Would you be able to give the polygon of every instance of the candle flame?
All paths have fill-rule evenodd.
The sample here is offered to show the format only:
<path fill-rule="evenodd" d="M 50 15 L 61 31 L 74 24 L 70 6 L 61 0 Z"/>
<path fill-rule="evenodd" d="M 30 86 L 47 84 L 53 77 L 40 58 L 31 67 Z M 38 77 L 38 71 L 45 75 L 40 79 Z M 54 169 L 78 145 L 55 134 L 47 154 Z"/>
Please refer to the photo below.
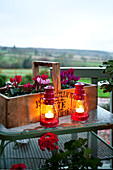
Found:
<path fill-rule="evenodd" d="M 50 111 L 47 113 L 45 113 L 45 118 L 53 118 L 54 116 L 54 114 Z"/>
<path fill-rule="evenodd" d="M 79 108 L 76 108 L 76 112 L 79 113 L 83 113 L 84 111 L 84 110 L 83 106 L 79 106 Z"/>

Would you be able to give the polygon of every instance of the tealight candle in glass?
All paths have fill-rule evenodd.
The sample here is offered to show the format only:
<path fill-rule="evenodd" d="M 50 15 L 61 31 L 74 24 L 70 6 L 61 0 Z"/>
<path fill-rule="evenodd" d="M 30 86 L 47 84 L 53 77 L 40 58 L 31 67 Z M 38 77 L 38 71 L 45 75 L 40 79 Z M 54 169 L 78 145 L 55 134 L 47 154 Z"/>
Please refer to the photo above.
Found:
<path fill-rule="evenodd" d="M 57 104 L 58 100 L 55 100 L 54 87 L 52 86 L 47 86 L 43 89 L 45 90 L 44 95 L 44 97 L 41 102 L 41 107 L 40 120 L 40 124 L 45 127 L 49 128 L 56 127 L 59 123 L 59 117 L 58 102 Z"/>
<path fill-rule="evenodd" d="M 84 84 L 79 82 L 80 83 L 76 83 L 75 86 L 75 94 L 71 94 L 71 119 L 75 120 L 76 121 L 85 121 L 89 119 L 89 98 L 87 93 L 86 95 L 84 88 Z"/>

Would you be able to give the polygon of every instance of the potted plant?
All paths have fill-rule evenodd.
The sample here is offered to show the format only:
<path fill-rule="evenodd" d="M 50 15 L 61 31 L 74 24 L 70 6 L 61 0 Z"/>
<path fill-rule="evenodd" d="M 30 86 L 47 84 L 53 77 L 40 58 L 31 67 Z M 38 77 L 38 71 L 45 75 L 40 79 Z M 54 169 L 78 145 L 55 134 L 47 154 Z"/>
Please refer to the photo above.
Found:
<path fill-rule="evenodd" d="M 102 81 L 100 82 L 102 83 L 100 88 L 104 90 L 103 91 L 104 93 L 109 92 L 111 92 L 113 89 L 113 60 L 108 60 L 108 61 L 101 63 L 103 64 L 99 66 L 102 67 L 104 67 L 103 75 L 104 74 L 109 76 L 109 78 Z"/>
<path fill-rule="evenodd" d="M 93 157 L 92 154 L 93 151 L 87 147 L 87 139 L 80 138 L 77 140 L 71 140 L 65 143 L 64 144 L 64 149 L 60 150 L 58 146 L 57 147 L 58 141 L 57 135 L 49 132 L 40 137 L 40 138 L 38 141 L 40 148 L 43 152 L 46 149 L 52 152 L 52 156 L 50 159 L 46 160 L 46 162 L 45 166 L 40 169 L 44 169 L 51 170 L 54 168 L 55 170 L 60 169 L 80 169 L 84 170 L 89 168 L 92 169 L 96 170 L 98 166 L 102 166 L 101 160 L 98 158 Z M 56 154 L 55 150 L 58 150 Z"/>
<path fill-rule="evenodd" d="M 22 79 L 21 75 L 15 75 L 15 78 L 10 78 L 10 81 L 7 83 L 6 88 L 5 86 L 3 93 L 1 90 L 1 93 L 8 97 L 21 96 L 21 95 L 30 94 L 41 92 L 45 91 L 44 90 L 44 87 L 50 83 L 50 79 L 48 79 L 48 75 L 43 74 L 41 75 L 42 76 L 38 75 L 35 77 L 33 77 L 33 79 L 35 82 L 34 84 L 30 84 L 29 82 L 26 84 L 25 84 L 22 86 L 19 85 L 22 80 Z"/>

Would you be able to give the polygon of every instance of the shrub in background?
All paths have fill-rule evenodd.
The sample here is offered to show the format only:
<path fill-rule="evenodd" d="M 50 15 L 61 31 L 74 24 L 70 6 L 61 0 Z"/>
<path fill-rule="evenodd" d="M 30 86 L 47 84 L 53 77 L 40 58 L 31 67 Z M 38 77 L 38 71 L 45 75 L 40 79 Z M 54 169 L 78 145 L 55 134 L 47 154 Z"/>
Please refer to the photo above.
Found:
<path fill-rule="evenodd" d="M 3 75 L 0 75 L 0 87 L 4 87 L 7 80 L 7 76 Z"/>
<path fill-rule="evenodd" d="M 33 75 L 31 74 L 29 74 L 25 76 L 24 75 L 20 84 L 21 85 L 27 84 L 28 81 L 30 84 L 33 84 Z"/>

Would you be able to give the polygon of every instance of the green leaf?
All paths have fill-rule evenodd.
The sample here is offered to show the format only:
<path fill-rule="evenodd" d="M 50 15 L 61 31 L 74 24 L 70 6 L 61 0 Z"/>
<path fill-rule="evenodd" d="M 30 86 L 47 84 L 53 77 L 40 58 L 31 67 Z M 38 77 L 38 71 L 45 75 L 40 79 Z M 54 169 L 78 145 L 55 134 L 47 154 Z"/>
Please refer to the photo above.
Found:
<path fill-rule="evenodd" d="M 104 89 L 103 93 L 104 91 L 104 93 L 109 92 L 111 92 L 113 89 L 113 85 L 109 84 L 105 84 L 101 85 L 100 89 Z"/>
<path fill-rule="evenodd" d="M 105 66 L 109 65 L 113 66 L 113 60 L 109 60 L 105 62 L 104 63 L 103 61 L 101 66 Z"/>
<path fill-rule="evenodd" d="M 91 150 L 93 149 L 88 149 L 90 148 L 84 150 L 84 156 L 86 157 L 90 155 L 90 153 L 91 155 L 93 151 Z"/>
<path fill-rule="evenodd" d="M 60 149 L 59 150 L 60 153 L 64 153 L 64 151 Z"/>
<path fill-rule="evenodd" d="M 113 60 L 108 60 L 107 63 L 108 64 L 112 65 L 113 67 Z"/>
<path fill-rule="evenodd" d="M 92 157 L 91 155 L 92 153 L 92 149 L 88 148 L 85 148 L 86 143 L 87 139 L 78 138 L 80 139 L 78 140 L 72 140 L 68 142 L 65 143 L 64 146 L 65 151 L 60 150 L 60 153 L 57 154 L 52 156 L 47 162 L 49 163 L 45 165 L 50 165 L 48 166 L 49 168 L 47 169 L 51 169 L 50 167 L 59 169 L 63 169 L 63 167 L 68 166 L 68 169 L 84 169 L 84 170 L 89 168 L 89 167 L 95 170 L 96 170 L 97 166 L 102 166 L 100 159 Z"/>
<path fill-rule="evenodd" d="M 10 92 L 12 96 L 15 96 L 17 94 L 17 90 L 14 88 L 10 88 Z"/>
<path fill-rule="evenodd" d="M 65 160 L 68 155 L 70 155 L 70 151 L 68 150 L 65 152 L 56 154 L 51 157 L 48 161 L 51 162 L 60 162 L 61 160 Z"/>
<path fill-rule="evenodd" d="M 80 138 L 79 138 L 78 142 L 82 145 L 84 145 L 87 141 L 89 139 L 84 138 L 86 139 Z"/>
<path fill-rule="evenodd" d="M 104 72 L 106 74 L 112 72 L 113 72 L 113 66 L 107 66 Z"/>
<path fill-rule="evenodd" d="M 65 149 L 71 149 L 72 147 L 73 142 L 75 142 L 75 140 L 71 140 L 71 141 L 65 143 L 64 146 Z"/>

